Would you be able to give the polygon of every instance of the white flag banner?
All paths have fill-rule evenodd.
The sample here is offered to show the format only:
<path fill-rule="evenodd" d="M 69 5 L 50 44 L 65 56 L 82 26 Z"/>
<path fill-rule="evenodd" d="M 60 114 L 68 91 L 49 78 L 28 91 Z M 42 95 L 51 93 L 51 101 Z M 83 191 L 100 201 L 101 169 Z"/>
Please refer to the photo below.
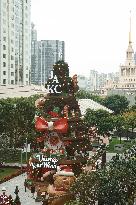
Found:
<path fill-rule="evenodd" d="M 25 145 L 27 144 L 25 142 L 24 144 L 24 148 L 23 152 L 27 152 L 25 151 L 30 152 L 30 144 Z"/>

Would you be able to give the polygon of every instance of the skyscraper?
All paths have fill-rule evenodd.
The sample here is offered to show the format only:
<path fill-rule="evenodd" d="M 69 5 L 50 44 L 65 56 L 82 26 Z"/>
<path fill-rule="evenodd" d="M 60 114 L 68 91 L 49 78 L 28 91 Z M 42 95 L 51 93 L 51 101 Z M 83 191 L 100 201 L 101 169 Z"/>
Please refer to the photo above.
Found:
<path fill-rule="evenodd" d="M 38 48 L 37 33 L 37 29 L 36 31 L 35 26 L 32 22 L 31 27 L 31 83 L 34 84 L 38 85 L 38 74 L 39 76 L 38 71 Z"/>
<path fill-rule="evenodd" d="M 0 0 L 0 55 L 0 85 L 8 85 L 13 84 L 24 85 L 28 85 L 30 81 L 30 76 L 31 54 L 31 47 L 30 20 L 30 6 L 31 0 Z"/>
<path fill-rule="evenodd" d="M 90 91 L 94 91 L 98 89 L 98 72 L 95 70 L 90 70 L 89 80 L 90 84 L 89 82 Z"/>
<path fill-rule="evenodd" d="M 64 41 L 54 40 L 44 40 L 38 41 L 37 45 L 36 42 L 33 38 L 32 47 L 32 66 L 31 71 L 32 75 L 31 78 L 31 82 L 32 84 L 43 85 L 46 83 L 51 74 L 51 72 L 54 63 L 60 60 L 65 60 L 65 45 Z M 38 49 L 37 47 L 38 45 Z M 37 56 L 38 54 L 38 58 Z M 34 30 L 33 31 L 34 33 Z"/>

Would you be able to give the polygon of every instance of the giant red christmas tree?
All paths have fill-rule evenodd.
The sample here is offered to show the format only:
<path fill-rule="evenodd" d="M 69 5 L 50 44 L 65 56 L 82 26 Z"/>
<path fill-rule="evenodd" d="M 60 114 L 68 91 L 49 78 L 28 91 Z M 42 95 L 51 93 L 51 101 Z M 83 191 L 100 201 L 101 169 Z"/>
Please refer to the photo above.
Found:
<path fill-rule="evenodd" d="M 69 71 L 68 64 L 63 61 L 58 61 L 53 67 L 52 74 L 45 87 L 48 89 L 49 93 L 46 95 L 36 100 L 35 105 L 36 105 L 35 128 L 38 134 L 37 141 L 37 152 L 33 154 L 29 161 L 28 178 L 38 181 L 42 181 L 44 183 L 49 176 L 58 173 L 61 175 L 69 176 L 73 177 L 75 174 L 76 178 L 82 171 L 82 166 L 87 163 L 88 155 L 89 151 L 92 150 L 92 145 L 89 139 L 88 131 L 88 127 L 84 123 L 81 115 L 80 108 L 76 99 L 74 95 L 78 90 L 77 79 L 77 75 L 72 76 L 74 77 L 69 77 Z M 69 189 L 63 186 L 61 187 L 57 187 L 56 190 L 65 191 Z"/>

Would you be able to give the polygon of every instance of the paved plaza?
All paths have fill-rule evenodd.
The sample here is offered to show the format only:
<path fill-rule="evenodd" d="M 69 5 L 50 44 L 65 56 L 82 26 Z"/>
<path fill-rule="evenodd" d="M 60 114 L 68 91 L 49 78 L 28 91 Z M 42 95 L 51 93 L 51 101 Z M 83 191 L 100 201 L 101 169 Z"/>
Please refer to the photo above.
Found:
<path fill-rule="evenodd" d="M 17 187 L 18 185 L 19 190 L 19 194 L 18 194 L 20 198 L 21 204 L 22 205 L 40 205 L 43 203 L 41 202 L 35 202 L 35 201 L 32 197 L 32 195 L 30 191 L 31 190 L 26 189 L 28 190 L 25 192 L 24 183 L 25 177 L 26 179 L 26 174 L 23 174 L 10 180 L 1 184 L 0 185 L 0 193 L 2 193 L 2 187 L 5 187 L 7 191 L 6 192 L 7 195 L 10 195 L 11 194 L 14 200 L 16 195 L 14 193 L 16 185 Z"/>
<path fill-rule="evenodd" d="M 109 162 L 112 158 L 112 157 L 116 155 L 116 153 L 106 153 L 106 161 Z"/>

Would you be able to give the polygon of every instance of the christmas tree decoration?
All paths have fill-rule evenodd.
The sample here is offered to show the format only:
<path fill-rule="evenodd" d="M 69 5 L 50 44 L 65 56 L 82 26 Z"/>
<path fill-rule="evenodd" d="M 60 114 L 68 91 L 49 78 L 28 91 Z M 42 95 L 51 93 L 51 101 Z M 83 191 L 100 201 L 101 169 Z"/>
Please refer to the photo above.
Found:
<path fill-rule="evenodd" d="M 45 140 L 45 136 L 40 136 L 42 137 L 38 137 L 37 140 L 36 138 L 37 142 L 43 142 Z"/>
<path fill-rule="evenodd" d="M 14 203 L 13 199 L 11 195 L 9 195 L 9 203 L 10 205 L 14 205 Z"/>
<path fill-rule="evenodd" d="M 68 128 L 68 127 L 67 119 L 65 118 L 61 118 L 54 122 L 50 121 L 46 121 L 43 117 L 36 117 L 35 123 L 35 127 L 37 131 L 42 131 L 40 132 L 50 130 L 54 131 L 53 130 L 58 132 L 61 133 L 66 133 Z"/>
<path fill-rule="evenodd" d="M 75 97 L 75 94 L 78 90 L 78 83 L 76 74 L 71 78 L 69 75 L 69 69 L 68 64 L 63 61 L 58 61 L 53 67 L 51 78 L 47 82 L 45 86 L 48 90 L 49 94 L 40 98 L 36 100 L 35 104 L 36 108 L 35 124 L 35 128 L 37 132 L 41 132 L 42 135 L 38 134 L 37 141 L 37 145 L 39 152 L 33 154 L 29 160 L 28 167 L 28 178 L 34 181 L 46 184 L 48 180 L 50 184 L 47 189 L 49 194 L 49 199 L 51 196 L 56 197 L 61 197 L 65 194 L 68 193 L 71 186 L 79 175 L 83 172 L 83 167 L 86 165 L 89 158 L 89 152 L 93 149 L 89 134 L 89 129 L 85 123 L 84 123 L 78 103 Z M 54 183 L 52 183 L 54 179 Z"/>
<path fill-rule="evenodd" d="M 4 187 L 3 186 L 2 191 L 3 192 L 0 196 L 0 205 L 13 205 L 13 203 L 14 205 L 13 200 L 11 195 L 7 196 L 6 193 L 6 188 Z"/>
<path fill-rule="evenodd" d="M 36 100 L 35 103 L 35 107 L 38 108 L 42 108 L 45 102 L 45 98 L 44 97 L 40 97 L 42 98 Z"/>

